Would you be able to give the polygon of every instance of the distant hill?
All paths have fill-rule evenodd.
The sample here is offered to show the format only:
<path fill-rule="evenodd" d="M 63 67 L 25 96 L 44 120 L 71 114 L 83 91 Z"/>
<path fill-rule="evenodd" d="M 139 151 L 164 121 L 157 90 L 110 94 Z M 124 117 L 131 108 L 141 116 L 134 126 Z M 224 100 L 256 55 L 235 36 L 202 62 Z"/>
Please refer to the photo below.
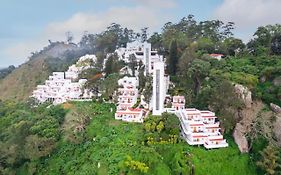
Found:
<path fill-rule="evenodd" d="M 52 42 L 52 43 L 39 52 L 33 54 L 27 62 L 21 65 L 10 73 L 4 79 L 0 79 L 0 99 L 5 100 L 9 99 L 11 100 L 22 101 L 27 99 L 31 94 L 37 85 L 43 83 L 53 71 L 64 71 L 71 64 L 75 62 L 77 58 L 87 53 L 75 44 L 67 44 L 63 42 Z"/>

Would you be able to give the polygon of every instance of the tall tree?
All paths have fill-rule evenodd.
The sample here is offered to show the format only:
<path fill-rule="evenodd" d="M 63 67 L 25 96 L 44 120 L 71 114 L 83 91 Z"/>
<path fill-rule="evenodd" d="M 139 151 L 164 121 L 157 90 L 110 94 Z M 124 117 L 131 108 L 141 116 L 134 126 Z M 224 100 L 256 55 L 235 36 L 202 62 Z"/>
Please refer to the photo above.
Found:
<path fill-rule="evenodd" d="M 116 54 L 111 54 L 113 55 L 109 56 L 105 64 L 105 67 L 104 72 L 106 73 L 106 77 L 107 76 L 113 73 L 118 73 L 121 67 L 120 63 L 118 59 L 118 55 Z"/>
<path fill-rule="evenodd" d="M 223 43 L 225 47 L 228 54 L 232 56 L 235 56 L 235 54 L 241 51 L 245 48 L 245 44 L 243 43 L 241 39 L 237 39 L 237 38 L 230 37 L 230 38 L 225 39 Z"/>
<path fill-rule="evenodd" d="M 162 45 L 162 35 L 156 32 L 148 39 L 149 44 L 150 42 L 151 44 L 153 49 L 155 49 L 159 51 L 161 51 L 163 46 Z"/>
<path fill-rule="evenodd" d="M 148 37 L 148 27 L 144 27 L 146 28 L 142 28 L 141 31 L 141 37 L 140 35 L 141 39 L 141 42 L 143 42 L 147 41 Z"/>
<path fill-rule="evenodd" d="M 198 94 L 200 90 L 203 79 L 209 74 L 209 70 L 211 66 L 209 62 L 203 61 L 204 60 L 195 59 L 191 64 L 191 65 L 187 73 L 189 76 L 193 81 L 193 88 L 195 95 L 199 95 Z"/>
<path fill-rule="evenodd" d="M 129 55 L 129 61 L 128 65 L 129 67 L 132 71 L 132 75 L 135 76 L 135 72 L 137 68 L 138 64 L 138 63 L 134 54 L 130 54 L 132 55 Z"/>
<path fill-rule="evenodd" d="M 177 41 L 175 40 L 173 40 L 170 45 L 169 54 L 168 65 L 167 63 L 168 67 L 169 74 L 174 75 L 176 74 L 177 70 L 177 66 L 179 58 L 178 53 Z"/>

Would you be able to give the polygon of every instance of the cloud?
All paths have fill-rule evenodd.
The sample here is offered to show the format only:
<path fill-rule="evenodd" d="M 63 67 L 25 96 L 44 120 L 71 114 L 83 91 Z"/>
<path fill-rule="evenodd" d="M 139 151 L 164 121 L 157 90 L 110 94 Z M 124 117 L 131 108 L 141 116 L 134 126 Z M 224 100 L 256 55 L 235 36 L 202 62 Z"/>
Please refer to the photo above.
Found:
<path fill-rule="evenodd" d="M 178 4 L 178 0 L 103 0 L 103 1 L 108 3 L 109 4 L 113 2 L 117 2 L 121 4 L 128 3 L 132 3 L 138 5 L 144 6 L 146 7 L 150 7 L 155 9 L 164 8 L 173 8 L 177 6 Z M 76 0 L 79 1 L 84 1 L 82 0 Z M 83 0 L 85 1 L 87 0 Z"/>
<path fill-rule="evenodd" d="M 123 26 L 131 28 L 135 30 L 138 30 L 143 27 L 149 27 L 154 30 L 159 27 L 163 21 L 159 20 L 159 16 L 158 12 L 142 6 L 132 8 L 126 7 L 111 8 L 107 11 L 102 13 L 93 14 L 81 13 L 75 13 L 72 17 L 65 21 L 59 22 L 55 22 L 48 25 L 45 31 L 46 35 L 50 37 L 55 37 L 64 36 L 64 32 L 70 31 L 76 36 L 80 36 L 84 31 L 88 31 L 91 33 L 95 33 L 100 32 L 103 30 L 113 22 L 121 24 Z"/>
<path fill-rule="evenodd" d="M 22 41 L 4 49 L 5 55 L 10 58 L 18 58 L 25 59 L 29 56 L 31 52 L 37 51 L 41 49 L 47 45 L 49 39 L 53 41 L 60 40 L 65 40 L 65 33 L 70 30 L 74 35 L 75 41 L 78 42 L 84 31 L 88 31 L 90 33 L 97 33 L 102 31 L 113 22 L 121 24 L 123 27 L 127 27 L 139 31 L 143 27 L 149 27 L 150 31 L 154 31 L 159 29 L 166 21 L 171 19 L 173 14 L 163 13 L 162 8 L 170 8 L 174 6 L 174 0 L 163 0 L 165 1 L 156 0 L 152 2 L 148 0 L 126 0 L 129 1 L 134 1 L 137 5 L 133 7 L 112 7 L 105 11 L 97 13 L 85 13 L 81 12 L 73 14 L 69 19 L 62 21 L 58 21 L 47 24 L 41 35 L 29 40 Z M 154 6 L 159 3 L 162 3 L 161 8 Z M 14 60 L 15 64 L 18 64 L 18 59 Z"/>
<path fill-rule="evenodd" d="M 177 6 L 176 0 L 130 0 L 138 3 L 139 3 L 146 6 L 150 6 L 150 7 L 152 6 L 156 8 L 173 8 Z"/>
<path fill-rule="evenodd" d="M 281 4 L 281 0 L 224 0 L 222 4 L 215 10 L 214 15 L 217 18 L 224 21 L 233 21 L 239 29 L 243 29 L 246 30 L 250 28 L 257 28 L 258 26 L 271 24 L 280 23 L 281 21 L 281 9 L 280 11 Z"/>

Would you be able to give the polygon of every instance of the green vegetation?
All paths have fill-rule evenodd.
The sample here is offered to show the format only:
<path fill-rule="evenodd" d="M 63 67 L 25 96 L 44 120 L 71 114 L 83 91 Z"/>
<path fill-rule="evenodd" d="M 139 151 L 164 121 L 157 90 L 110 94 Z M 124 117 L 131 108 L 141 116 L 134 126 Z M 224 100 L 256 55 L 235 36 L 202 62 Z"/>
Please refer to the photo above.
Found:
<path fill-rule="evenodd" d="M 274 103 L 281 106 L 281 25 L 259 27 L 254 35 L 256 37 L 246 44 L 231 34 L 234 27 L 234 22 L 224 23 L 218 20 L 202 21 L 196 21 L 192 14 L 175 23 L 169 22 L 163 26 L 161 33 L 154 33 L 148 40 L 147 35 L 147 28 L 142 28 L 140 34 L 114 23 L 109 26 L 105 31 L 98 34 L 85 34 L 78 45 L 61 43 L 52 43 L 42 51 L 33 54 L 29 61 L 11 72 L 5 72 L 5 78 L 0 80 L 0 98 L 4 100 L 13 100 L 17 102 L 0 101 L 0 174 L 132 174 L 155 174 L 159 175 L 172 174 L 194 174 L 198 175 L 227 174 L 280 174 L 279 162 L 280 148 L 270 146 L 275 136 L 271 133 L 269 138 L 267 133 L 260 129 L 262 121 L 267 119 L 259 113 L 247 136 L 250 142 L 250 154 L 241 154 L 230 136 L 236 124 L 241 121 L 240 113 L 245 106 L 235 93 L 234 84 L 241 84 L 249 88 L 253 93 L 253 100 L 267 104 Z M 142 124 L 126 123 L 114 120 L 115 105 L 109 104 L 103 104 L 94 102 L 72 103 L 47 108 L 48 104 L 44 104 L 34 108 L 29 104 L 16 103 L 19 101 L 26 101 L 36 85 L 43 83 L 52 71 L 63 71 L 79 57 L 87 53 L 97 54 L 97 63 L 91 63 L 93 67 L 81 73 L 80 77 L 88 79 L 86 87 L 96 95 L 97 101 L 115 101 L 114 92 L 118 87 L 117 80 L 122 76 L 118 73 L 125 64 L 119 60 L 116 54 L 111 54 L 117 49 L 136 39 L 152 42 L 152 47 L 165 57 L 173 85 L 170 90 L 171 95 L 185 95 L 187 106 L 203 109 L 209 109 L 215 112 L 219 119 L 230 146 L 226 148 L 208 151 L 201 147 L 188 146 L 179 136 L 179 122 L 175 116 L 164 113 L 162 117 L 151 116 Z M 131 68 L 139 67 L 139 89 L 147 102 L 150 100 L 152 88 L 152 77 L 143 75 L 144 67 L 142 63 L 137 64 L 131 55 L 131 62 L 127 66 Z M 224 58 L 219 61 L 208 55 L 213 53 L 224 54 Z M 272 115 L 269 125 L 271 127 L 276 118 Z M 103 71 L 103 65 L 107 54 L 109 56 Z M 69 34 L 68 42 L 73 40 Z"/>
<path fill-rule="evenodd" d="M 241 174 L 250 175 L 255 174 L 255 166 L 250 160 L 247 154 L 241 155 L 237 147 L 233 142 L 231 138 L 228 139 L 230 143 L 230 147 L 216 150 L 206 150 L 202 147 L 194 147 L 190 146 L 179 138 L 178 119 L 174 116 L 169 114 L 165 114 L 161 117 L 150 116 L 144 124 L 127 123 L 115 120 L 113 115 L 115 110 L 115 106 L 111 104 L 102 104 L 94 102 L 81 102 L 65 104 L 63 110 L 60 106 L 48 108 L 41 106 L 37 108 L 29 108 L 23 105 L 17 105 L 13 103 L 1 103 L 1 127 L 0 125 L 1 135 L 0 139 L 1 149 L 0 170 L 1 174 L 83 174 L 99 174 L 103 175 L 110 174 L 153 174 L 157 175 L 182 174 L 180 173 L 201 175 L 208 174 Z"/>

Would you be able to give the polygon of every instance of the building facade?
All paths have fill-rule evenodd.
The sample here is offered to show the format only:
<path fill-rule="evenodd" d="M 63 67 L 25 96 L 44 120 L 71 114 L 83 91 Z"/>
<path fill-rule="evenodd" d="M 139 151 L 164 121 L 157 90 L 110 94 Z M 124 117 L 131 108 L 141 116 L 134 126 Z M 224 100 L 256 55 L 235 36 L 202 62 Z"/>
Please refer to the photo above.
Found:
<path fill-rule="evenodd" d="M 32 96 L 40 103 L 43 103 L 47 101 L 51 102 L 55 105 L 63 103 L 68 101 L 84 99 L 90 99 L 94 95 L 84 88 L 84 86 L 87 81 L 86 79 L 78 79 L 80 73 L 84 70 L 90 68 L 90 63 L 96 61 L 95 55 L 85 55 L 78 60 L 77 63 L 69 67 L 69 69 L 65 72 L 53 72 L 49 79 L 45 81 L 45 85 L 38 85 L 35 91 L 34 89 Z"/>

